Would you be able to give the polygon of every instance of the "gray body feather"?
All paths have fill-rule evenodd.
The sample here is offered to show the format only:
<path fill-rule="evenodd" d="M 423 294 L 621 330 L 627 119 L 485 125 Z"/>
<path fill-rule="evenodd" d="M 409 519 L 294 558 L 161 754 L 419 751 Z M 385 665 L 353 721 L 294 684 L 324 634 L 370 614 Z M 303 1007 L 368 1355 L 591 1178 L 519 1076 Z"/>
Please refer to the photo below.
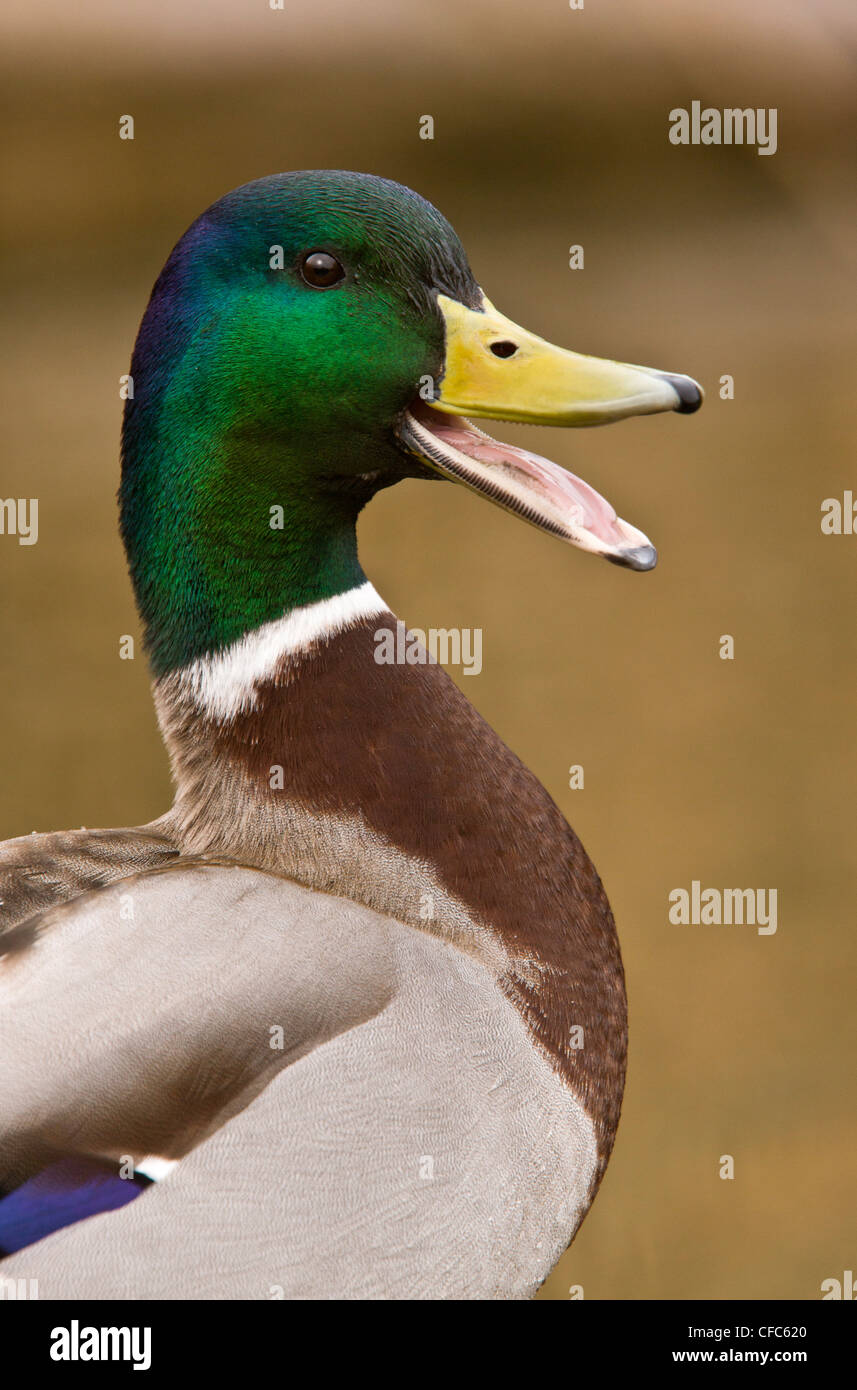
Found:
<path fill-rule="evenodd" d="M 532 1295 L 573 1235 L 585 1209 L 597 1159 L 593 1123 L 534 1043 L 525 1023 L 483 963 L 458 946 L 345 899 L 309 890 L 279 876 L 235 865 L 171 861 L 167 842 L 145 846 L 156 865 L 25 920 L 31 938 L 0 965 L 0 1030 L 2 1037 L 0 1183 L 13 1186 L 58 1155 L 78 1152 L 137 1162 L 150 1155 L 181 1160 L 165 1177 L 127 1206 L 61 1230 L 2 1262 L 3 1277 L 39 1279 L 40 1298 L 518 1298 Z"/>

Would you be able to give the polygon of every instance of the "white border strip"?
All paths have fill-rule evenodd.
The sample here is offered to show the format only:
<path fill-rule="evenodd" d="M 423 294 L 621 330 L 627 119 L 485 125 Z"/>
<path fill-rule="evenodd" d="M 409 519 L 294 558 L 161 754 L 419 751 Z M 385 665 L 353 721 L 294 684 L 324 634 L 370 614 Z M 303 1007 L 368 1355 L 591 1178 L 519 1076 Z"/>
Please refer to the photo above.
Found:
<path fill-rule="evenodd" d="M 258 699 L 258 685 L 271 679 L 283 657 L 305 650 L 320 640 L 327 640 L 364 619 L 387 611 L 387 606 L 369 581 L 338 595 L 297 609 L 248 633 L 223 651 L 197 659 L 177 673 L 182 690 L 210 717 L 223 721 L 254 708 Z"/>
<path fill-rule="evenodd" d="M 156 1156 L 148 1156 L 135 1165 L 135 1171 L 155 1182 L 162 1181 L 177 1165 L 179 1160 L 166 1159 Z"/>

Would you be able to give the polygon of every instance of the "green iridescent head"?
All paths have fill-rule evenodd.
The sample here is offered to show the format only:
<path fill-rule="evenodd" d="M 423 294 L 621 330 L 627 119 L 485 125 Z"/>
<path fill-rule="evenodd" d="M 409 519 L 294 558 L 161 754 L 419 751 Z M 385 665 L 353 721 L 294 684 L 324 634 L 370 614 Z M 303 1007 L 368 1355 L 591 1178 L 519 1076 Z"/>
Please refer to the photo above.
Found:
<path fill-rule="evenodd" d="M 475 415 L 558 424 L 592 424 L 634 413 L 695 409 L 701 395 L 689 379 L 582 357 L 551 346 L 502 317 L 482 295 L 456 234 L 439 212 L 416 193 L 386 179 L 340 171 L 309 171 L 262 178 L 230 193 L 204 212 L 177 244 L 155 286 L 135 345 L 124 421 L 121 526 L 155 675 L 162 675 L 303 604 L 340 594 L 365 580 L 357 560 L 356 519 L 376 490 L 407 476 L 450 477 L 561 537 L 632 568 L 651 568 L 655 550 L 587 486 L 544 460 L 490 440 L 461 417 Z"/>
<path fill-rule="evenodd" d="M 135 394 L 126 403 L 123 433 L 122 530 L 156 675 L 228 642 L 291 607 L 332 595 L 361 581 L 354 536 L 357 513 L 377 488 L 425 469 L 398 444 L 393 426 L 424 377 L 437 377 L 443 355 L 443 321 L 436 304 L 437 291 L 474 305 L 480 296 L 457 236 L 442 216 L 420 196 L 393 182 L 354 173 L 321 171 L 270 176 L 235 190 L 204 212 L 177 244 L 156 284 L 138 335 L 131 370 Z"/>

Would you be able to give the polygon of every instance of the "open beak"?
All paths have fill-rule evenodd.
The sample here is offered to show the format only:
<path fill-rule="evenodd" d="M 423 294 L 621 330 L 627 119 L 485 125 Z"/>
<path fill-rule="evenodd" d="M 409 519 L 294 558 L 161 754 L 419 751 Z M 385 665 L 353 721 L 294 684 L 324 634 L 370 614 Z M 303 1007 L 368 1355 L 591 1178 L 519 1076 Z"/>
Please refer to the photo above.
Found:
<path fill-rule="evenodd" d="M 469 416 L 547 425 L 584 426 L 606 423 L 632 415 L 671 411 L 691 414 L 702 404 L 702 389 L 688 377 L 576 354 L 548 343 L 505 318 L 486 299 L 480 312 L 440 294 L 437 301 L 444 319 L 446 343 L 444 369 L 431 402 L 418 401 L 405 412 L 399 435 L 408 449 L 441 474 L 466 485 L 546 531 L 630 569 L 650 570 L 658 557 L 646 535 L 618 517 L 609 503 L 587 484 L 549 460 L 518 447 L 496 441 L 470 423 Z"/>

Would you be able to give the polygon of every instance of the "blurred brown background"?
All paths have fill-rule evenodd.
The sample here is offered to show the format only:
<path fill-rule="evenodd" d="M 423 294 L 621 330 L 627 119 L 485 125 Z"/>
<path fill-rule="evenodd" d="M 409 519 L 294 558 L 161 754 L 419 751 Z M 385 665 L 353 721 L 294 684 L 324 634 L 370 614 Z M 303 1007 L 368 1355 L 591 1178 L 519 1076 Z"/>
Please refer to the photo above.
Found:
<path fill-rule="evenodd" d="M 561 0 L 437 0 L 431 5 L 321 0 L 307 10 L 270 11 L 265 0 L 86 0 L 82 12 L 50 0 L 8 19 L 4 61 L 7 437 L 0 495 L 40 498 L 40 542 L 29 548 L 1 536 L 0 838 L 40 829 L 141 823 L 165 810 L 171 793 L 142 661 L 118 660 L 119 635 L 139 632 L 116 530 L 119 383 L 152 282 L 174 241 L 204 207 L 234 185 L 279 169 L 332 166 L 374 171 L 416 187 L 452 220 L 489 295 L 504 312 L 548 338 L 579 350 L 694 374 L 709 392 L 701 415 L 630 421 L 603 431 L 496 430 L 579 471 L 659 545 L 660 567 L 648 577 L 617 570 L 538 533 L 461 490 L 407 483 L 378 498 L 362 520 L 363 566 L 393 608 L 415 625 L 483 627 L 484 672 L 461 687 L 553 794 L 597 863 L 614 906 L 626 961 L 632 1024 L 629 1082 L 617 1147 L 598 1201 L 544 1292 L 557 1300 L 581 1283 L 587 1298 L 819 1298 L 821 1281 L 855 1267 L 855 908 L 854 825 L 857 536 L 822 536 L 820 502 L 854 489 L 856 13 L 844 0 L 697 3 L 588 0 L 580 13 Z M 779 932 L 767 938 L 746 927 L 671 927 L 666 895 L 695 878 L 705 886 L 778 888 Z M 667 113 L 696 99 L 710 106 L 778 107 L 778 152 L 670 145 Z M 567 269 L 569 244 L 584 244 L 585 271 Z M 568 790 L 569 764 L 584 764 L 585 791 Z M 118 140 L 118 118 L 135 116 L 134 143 Z M 435 116 L 435 141 L 418 139 L 418 117 Z M 736 660 L 718 659 L 722 633 L 735 636 Z M 718 399 L 721 374 L 734 375 L 735 400 Z M 735 1156 L 735 1181 L 718 1178 L 723 1153 Z"/>

